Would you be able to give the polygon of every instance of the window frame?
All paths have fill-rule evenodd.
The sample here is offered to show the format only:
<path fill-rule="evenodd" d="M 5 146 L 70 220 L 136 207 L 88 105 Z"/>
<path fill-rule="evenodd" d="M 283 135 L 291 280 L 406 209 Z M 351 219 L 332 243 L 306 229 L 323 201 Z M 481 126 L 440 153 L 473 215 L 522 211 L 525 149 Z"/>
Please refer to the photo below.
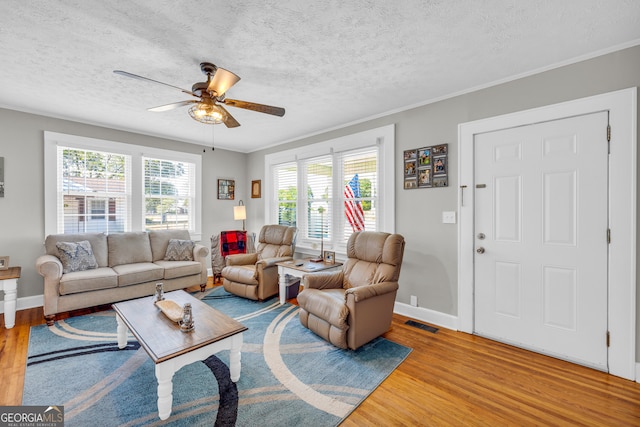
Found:
<path fill-rule="evenodd" d="M 131 156 L 131 196 L 130 217 L 127 221 L 130 225 L 129 231 L 145 231 L 144 192 L 144 165 L 143 158 L 148 157 L 173 161 L 191 163 L 195 164 L 195 187 L 193 215 L 193 229 L 189 230 L 192 240 L 200 241 L 202 234 L 201 214 L 202 206 L 202 156 L 194 154 L 119 142 L 46 131 L 44 131 L 44 194 L 45 216 L 45 235 L 60 234 L 58 227 L 58 173 L 57 150 L 58 146 L 84 150 L 99 151 Z"/>
<path fill-rule="evenodd" d="M 395 233 L 395 169 L 394 164 L 395 142 L 395 124 L 377 128 L 296 148 L 265 155 L 265 224 L 278 224 L 277 205 L 277 189 L 274 184 L 274 166 L 294 161 L 297 165 L 299 187 L 306 182 L 303 176 L 303 162 L 309 159 L 329 155 L 336 159 L 335 155 L 348 154 L 355 151 L 368 148 L 377 147 L 378 151 L 378 174 L 377 178 L 378 188 L 378 204 L 376 214 L 377 230 Z M 319 245 L 315 239 L 308 239 L 299 233 L 297 238 L 296 251 L 307 255 L 318 255 Z M 341 197 L 343 184 L 342 179 L 342 163 L 333 165 L 333 171 L 334 189 L 340 189 L 339 193 L 333 195 L 334 199 Z M 333 240 L 339 234 L 336 227 L 341 227 L 342 221 L 342 208 L 333 210 L 329 226 L 333 232 Z M 340 256 L 344 256 L 346 252 L 346 245 L 341 242 L 329 241 L 324 240 L 324 250 L 333 250 Z M 304 213 L 299 210 L 303 203 L 300 192 L 298 192 L 297 208 L 298 228 L 300 229 L 300 221 L 304 219 Z"/>

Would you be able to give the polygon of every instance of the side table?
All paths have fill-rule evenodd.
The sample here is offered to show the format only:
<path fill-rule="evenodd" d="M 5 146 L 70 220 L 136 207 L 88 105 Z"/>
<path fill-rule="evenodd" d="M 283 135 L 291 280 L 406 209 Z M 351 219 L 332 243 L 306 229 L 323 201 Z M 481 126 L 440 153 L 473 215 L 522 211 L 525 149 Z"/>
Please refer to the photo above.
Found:
<path fill-rule="evenodd" d="M 302 278 L 306 274 L 311 274 L 319 272 L 326 272 L 333 271 L 337 269 L 341 269 L 343 264 L 339 262 L 332 263 L 318 262 L 313 262 L 309 259 L 294 259 L 294 260 L 275 263 L 278 267 L 279 281 L 279 296 L 280 304 L 284 304 L 286 297 L 286 280 L 285 275 L 288 274 L 292 276 Z"/>
<path fill-rule="evenodd" d="M 5 326 L 7 329 L 15 327 L 16 304 L 17 290 L 17 279 L 20 278 L 21 271 L 21 267 L 17 267 L 11 267 L 7 270 L 0 270 L 0 290 L 4 290 L 4 314 Z"/>

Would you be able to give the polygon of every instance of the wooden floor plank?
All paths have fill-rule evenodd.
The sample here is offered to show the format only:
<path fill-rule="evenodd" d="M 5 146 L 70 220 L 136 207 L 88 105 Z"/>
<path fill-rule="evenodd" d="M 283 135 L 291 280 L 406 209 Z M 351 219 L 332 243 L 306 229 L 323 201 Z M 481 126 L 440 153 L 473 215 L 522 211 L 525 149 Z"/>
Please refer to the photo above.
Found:
<path fill-rule="evenodd" d="M 472 335 L 440 328 L 435 334 L 405 324 L 407 317 L 394 314 L 392 327 L 384 337 L 413 349 L 405 361 L 343 422 L 342 426 L 507 426 L 552 425 L 616 426 L 640 426 L 640 384 L 587 368 Z M 3 328 L 0 334 L 0 405 L 21 405 L 30 327 L 44 323 L 41 307 L 17 312 L 15 328 L 4 330 L 4 318 L 0 322 Z M 64 314 L 61 318 L 104 309 L 100 307 Z"/>

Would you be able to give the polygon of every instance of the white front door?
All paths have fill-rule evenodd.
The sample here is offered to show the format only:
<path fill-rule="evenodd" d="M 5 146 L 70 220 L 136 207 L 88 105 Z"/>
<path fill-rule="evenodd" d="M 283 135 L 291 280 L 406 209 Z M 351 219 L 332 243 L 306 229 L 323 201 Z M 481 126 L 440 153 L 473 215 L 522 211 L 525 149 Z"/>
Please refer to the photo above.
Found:
<path fill-rule="evenodd" d="M 474 331 L 480 335 L 607 371 L 607 305 L 608 147 L 606 135 L 608 113 L 602 112 L 475 135 L 474 140 L 475 200 Z"/>

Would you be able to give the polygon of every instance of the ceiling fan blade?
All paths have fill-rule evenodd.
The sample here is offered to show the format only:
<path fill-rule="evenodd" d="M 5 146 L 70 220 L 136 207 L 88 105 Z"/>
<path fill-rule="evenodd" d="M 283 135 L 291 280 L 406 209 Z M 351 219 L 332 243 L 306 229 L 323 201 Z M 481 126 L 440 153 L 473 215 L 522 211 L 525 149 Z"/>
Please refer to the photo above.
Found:
<path fill-rule="evenodd" d="M 280 107 L 271 106 L 267 105 L 249 102 L 238 100 L 228 99 L 224 99 L 222 102 L 227 105 L 235 107 L 273 115 L 282 117 L 285 113 L 285 109 Z"/>
<path fill-rule="evenodd" d="M 198 97 L 195 94 L 188 90 L 175 86 L 155 80 L 134 74 L 120 70 L 114 70 L 114 73 L 120 75 L 127 77 L 133 78 L 158 84 L 174 88 L 179 90 L 187 94 Z"/>
<path fill-rule="evenodd" d="M 240 77 L 232 72 L 222 68 L 217 68 L 216 72 L 213 75 L 207 89 L 210 92 L 215 92 L 216 96 L 223 96 L 226 92 L 226 91 L 240 80 Z"/>
<path fill-rule="evenodd" d="M 225 117 L 224 124 L 225 124 L 227 128 L 232 128 L 241 126 L 240 125 L 240 123 L 221 105 L 217 104 L 218 107 L 225 113 Z"/>
<path fill-rule="evenodd" d="M 148 111 L 156 112 L 160 112 L 167 111 L 180 107 L 199 102 L 200 101 L 194 100 L 189 100 L 185 101 L 182 101 L 150 108 L 149 107 Z"/>

